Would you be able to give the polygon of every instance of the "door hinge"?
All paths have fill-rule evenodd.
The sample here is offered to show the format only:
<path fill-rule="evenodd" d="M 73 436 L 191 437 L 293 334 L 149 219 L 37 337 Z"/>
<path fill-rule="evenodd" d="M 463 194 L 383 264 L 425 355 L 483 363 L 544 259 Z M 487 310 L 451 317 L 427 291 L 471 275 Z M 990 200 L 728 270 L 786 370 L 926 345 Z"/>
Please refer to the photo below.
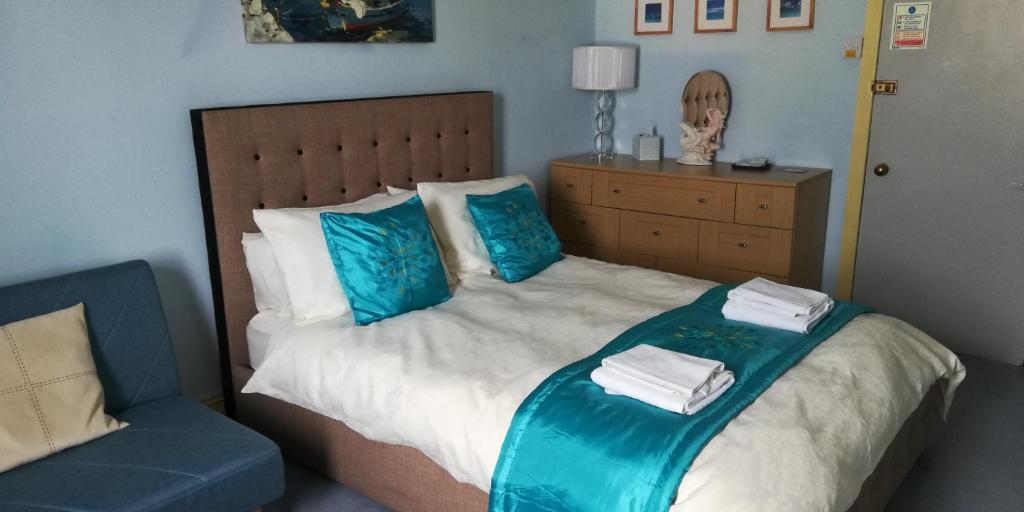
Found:
<path fill-rule="evenodd" d="M 871 90 L 876 95 L 896 95 L 898 88 L 898 81 L 892 80 L 876 80 L 871 83 Z"/>

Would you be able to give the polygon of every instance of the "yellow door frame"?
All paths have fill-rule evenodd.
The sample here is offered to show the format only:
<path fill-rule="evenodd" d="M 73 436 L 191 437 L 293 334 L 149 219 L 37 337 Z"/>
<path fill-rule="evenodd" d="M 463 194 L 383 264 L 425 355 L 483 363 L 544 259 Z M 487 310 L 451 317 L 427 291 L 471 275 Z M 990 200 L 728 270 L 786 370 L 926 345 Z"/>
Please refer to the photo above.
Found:
<path fill-rule="evenodd" d="M 884 0 L 867 0 L 862 59 L 859 79 L 848 175 L 847 196 L 840 253 L 837 283 L 837 296 L 848 301 L 852 296 L 853 285 L 861 218 L 865 179 L 874 95 L 871 91 L 871 84 L 876 77 L 883 18 Z"/>

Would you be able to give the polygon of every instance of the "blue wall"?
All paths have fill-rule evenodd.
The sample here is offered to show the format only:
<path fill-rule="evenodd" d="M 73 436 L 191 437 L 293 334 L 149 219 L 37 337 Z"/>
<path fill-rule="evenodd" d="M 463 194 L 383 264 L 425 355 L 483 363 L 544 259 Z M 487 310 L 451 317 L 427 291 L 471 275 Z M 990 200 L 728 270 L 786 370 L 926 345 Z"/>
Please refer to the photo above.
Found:
<path fill-rule="evenodd" d="M 596 0 L 596 40 L 601 43 L 622 43 L 640 46 L 639 88 L 619 94 L 615 112 L 617 152 L 630 152 L 632 135 L 656 125 L 665 139 L 666 156 L 680 156 L 679 102 L 685 82 L 696 72 L 711 68 L 726 75 L 733 93 L 733 109 L 730 114 L 719 159 L 727 161 L 752 156 L 767 156 L 777 163 L 834 168 L 824 275 L 824 287 L 834 291 L 845 199 L 859 60 L 843 60 L 842 38 L 862 36 L 866 3 L 862 0 L 817 0 L 814 30 L 770 33 L 765 30 L 766 0 L 740 0 L 737 33 L 693 34 L 693 0 L 676 0 L 673 35 L 634 37 L 632 3 L 619 0 Z"/>
<path fill-rule="evenodd" d="M 220 394 L 205 245 L 188 111 L 199 107 L 468 90 L 494 90 L 497 94 L 497 155 L 499 171 L 530 174 L 545 188 L 547 160 L 587 149 L 590 97 L 569 89 L 571 47 L 594 40 L 594 5 L 592 0 L 436 0 L 436 43 L 387 45 L 308 44 L 302 45 L 245 44 L 238 0 L 177 0 L 173 2 L 32 0 L 3 0 L 0 34 L 0 285 L 142 257 L 154 265 L 171 327 L 186 393 L 196 398 Z"/>
<path fill-rule="evenodd" d="M 238 1 L 180 0 L 169 4 L 126 0 L 5 0 L 0 24 L 0 285 L 136 258 L 148 259 L 155 267 L 175 342 L 186 393 L 197 398 L 219 394 L 210 290 L 188 110 L 199 107 L 483 89 L 497 91 L 496 149 L 499 171 L 530 174 L 545 192 L 548 159 L 589 149 L 592 96 L 568 89 L 571 47 L 596 41 L 641 45 L 640 88 L 620 95 L 616 114 L 619 151 L 628 151 L 629 135 L 656 123 L 665 137 L 668 155 L 678 156 L 678 102 L 684 82 L 696 71 L 716 68 L 730 78 L 735 98 L 721 159 L 762 154 L 784 163 L 835 168 L 825 275 L 828 287 L 834 283 L 858 62 L 841 60 L 840 39 L 862 33 L 864 1 L 817 0 L 816 28 L 811 32 L 765 33 L 765 0 L 741 1 L 738 34 L 693 35 L 691 0 L 676 0 L 675 35 L 634 37 L 632 3 L 622 0 L 436 0 L 436 44 L 360 45 L 331 44 L 261 45 L 244 43 Z"/>

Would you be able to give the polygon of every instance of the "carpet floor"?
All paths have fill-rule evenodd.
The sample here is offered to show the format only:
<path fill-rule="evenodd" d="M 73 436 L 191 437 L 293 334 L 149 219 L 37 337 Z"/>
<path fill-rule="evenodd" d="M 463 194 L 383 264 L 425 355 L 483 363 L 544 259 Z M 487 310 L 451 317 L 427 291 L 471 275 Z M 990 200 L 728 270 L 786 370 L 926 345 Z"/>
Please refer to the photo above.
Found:
<path fill-rule="evenodd" d="M 983 512 L 1024 511 L 1024 368 L 965 356 L 961 358 L 968 369 L 968 377 L 958 392 L 947 423 L 932 441 L 888 507 L 888 512 Z M 263 509 L 267 512 L 379 512 L 387 509 L 353 491 L 289 461 L 286 465 L 287 490 L 285 497 Z"/>

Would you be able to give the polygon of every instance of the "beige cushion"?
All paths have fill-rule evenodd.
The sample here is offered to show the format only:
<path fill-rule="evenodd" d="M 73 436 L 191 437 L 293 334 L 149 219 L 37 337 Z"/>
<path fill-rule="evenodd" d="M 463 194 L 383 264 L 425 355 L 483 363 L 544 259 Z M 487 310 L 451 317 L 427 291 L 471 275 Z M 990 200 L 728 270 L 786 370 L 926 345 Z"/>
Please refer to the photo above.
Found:
<path fill-rule="evenodd" d="M 124 426 L 104 413 L 104 397 L 90 349 L 83 303 L 69 308 L 40 316 L 0 326 L 0 472 L 108 434 Z"/>

